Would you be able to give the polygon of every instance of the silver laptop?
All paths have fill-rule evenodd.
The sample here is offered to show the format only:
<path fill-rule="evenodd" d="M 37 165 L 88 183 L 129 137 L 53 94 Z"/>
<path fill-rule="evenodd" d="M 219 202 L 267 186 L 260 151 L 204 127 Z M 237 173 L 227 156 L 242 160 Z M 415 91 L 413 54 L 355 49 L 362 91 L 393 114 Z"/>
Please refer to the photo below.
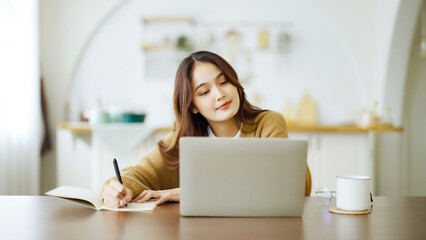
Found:
<path fill-rule="evenodd" d="M 251 216 L 262 217 L 298 217 L 303 214 L 307 159 L 307 142 L 302 140 L 294 140 L 275 138 L 241 138 L 237 139 L 229 138 L 182 137 L 179 142 L 180 162 L 180 213 L 184 216 Z"/>

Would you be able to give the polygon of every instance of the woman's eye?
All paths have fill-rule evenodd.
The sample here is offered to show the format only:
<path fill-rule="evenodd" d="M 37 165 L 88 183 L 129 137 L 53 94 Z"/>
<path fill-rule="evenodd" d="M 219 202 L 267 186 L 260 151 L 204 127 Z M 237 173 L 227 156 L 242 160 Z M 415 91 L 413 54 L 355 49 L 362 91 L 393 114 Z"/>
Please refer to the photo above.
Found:
<path fill-rule="evenodd" d="M 219 84 L 224 85 L 228 83 L 228 81 L 224 81 Z"/>
<path fill-rule="evenodd" d="M 206 95 L 209 91 L 208 90 L 206 91 L 201 93 L 200 95 L 203 96 L 201 95 Z"/>

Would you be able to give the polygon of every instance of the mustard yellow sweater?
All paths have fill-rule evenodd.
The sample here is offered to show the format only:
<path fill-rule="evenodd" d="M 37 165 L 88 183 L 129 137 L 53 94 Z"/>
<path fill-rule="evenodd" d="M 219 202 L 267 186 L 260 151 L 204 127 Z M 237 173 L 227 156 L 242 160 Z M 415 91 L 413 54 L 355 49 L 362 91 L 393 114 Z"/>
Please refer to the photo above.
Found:
<path fill-rule="evenodd" d="M 158 145 L 157 145 L 144 157 L 140 160 L 138 164 L 133 166 L 128 167 L 121 170 L 122 179 L 125 186 L 126 186 L 133 192 L 133 198 L 139 195 L 142 191 L 147 189 L 160 190 L 170 189 L 179 187 L 179 168 L 172 169 L 166 165 L 161 157 Z M 271 111 L 266 111 L 259 114 L 256 118 L 253 124 L 243 124 L 240 137 L 269 138 L 269 137 L 282 138 L 288 138 L 287 124 L 284 118 L 281 114 Z M 307 167 L 306 178 L 305 196 L 309 196 L 311 191 L 311 177 L 309 169 Z M 163 141 L 167 144 L 170 144 L 175 133 L 172 132 L 167 135 Z M 105 184 L 116 178 L 115 177 L 108 180 Z"/>

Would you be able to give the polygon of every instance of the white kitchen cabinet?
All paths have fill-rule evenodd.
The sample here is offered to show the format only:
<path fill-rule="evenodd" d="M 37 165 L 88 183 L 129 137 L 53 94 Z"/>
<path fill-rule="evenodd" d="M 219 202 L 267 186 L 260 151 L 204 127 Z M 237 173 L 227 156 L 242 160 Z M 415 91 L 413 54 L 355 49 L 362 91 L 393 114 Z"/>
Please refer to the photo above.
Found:
<path fill-rule="evenodd" d="M 65 127 L 61 126 L 57 128 L 57 146 L 58 146 L 56 167 L 57 171 L 57 186 L 64 185 L 68 185 L 82 187 L 95 190 L 100 190 L 104 182 L 109 178 L 115 176 L 115 174 L 112 162 L 115 157 L 117 159 L 120 169 L 135 164 L 154 147 L 158 140 L 162 139 L 167 133 L 166 131 L 158 131 L 159 128 L 140 125 L 110 125 L 103 126 L 107 131 L 93 129 L 86 125 L 78 127 Z M 146 131 L 149 130 L 146 134 L 134 133 L 137 132 Z M 131 139 L 127 147 L 125 143 Z"/>
<path fill-rule="evenodd" d="M 372 177 L 372 191 L 375 191 L 374 174 L 375 168 L 373 155 L 375 150 L 371 142 L 374 137 L 371 133 L 295 133 L 289 132 L 289 139 L 302 139 L 308 141 L 308 165 L 311 171 L 312 179 L 312 190 L 311 195 L 315 195 L 315 191 L 320 188 L 325 188 L 332 190 L 336 190 L 336 176 L 341 175 L 366 175 Z"/>
<path fill-rule="evenodd" d="M 93 168 L 91 158 L 91 133 L 78 133 L 65 129 L 57 128 L 56 137 L 57 144 L 56 179 L 56 186 L 68 185 L 87 188 L 91 188 L 91 179 Z"/>

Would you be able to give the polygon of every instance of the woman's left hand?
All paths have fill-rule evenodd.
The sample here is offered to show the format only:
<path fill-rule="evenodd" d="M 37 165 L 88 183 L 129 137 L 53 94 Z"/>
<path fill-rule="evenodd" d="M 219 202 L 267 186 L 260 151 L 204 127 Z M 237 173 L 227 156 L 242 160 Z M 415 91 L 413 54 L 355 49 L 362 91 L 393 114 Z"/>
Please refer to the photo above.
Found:
<path fill-rule="evenodd" d="M 133 202 L 142 203 L 152 198 L 157 199 L 159 199 L 155 202 L 156 206 L 164 203 L 168 201 L 175 202 L 179 202 L 180 200 L 180 188 L 173 188 L 175 189 L 161 190 L 156 191 L 154 190 L 145 190 L 131 201 Z"/>

